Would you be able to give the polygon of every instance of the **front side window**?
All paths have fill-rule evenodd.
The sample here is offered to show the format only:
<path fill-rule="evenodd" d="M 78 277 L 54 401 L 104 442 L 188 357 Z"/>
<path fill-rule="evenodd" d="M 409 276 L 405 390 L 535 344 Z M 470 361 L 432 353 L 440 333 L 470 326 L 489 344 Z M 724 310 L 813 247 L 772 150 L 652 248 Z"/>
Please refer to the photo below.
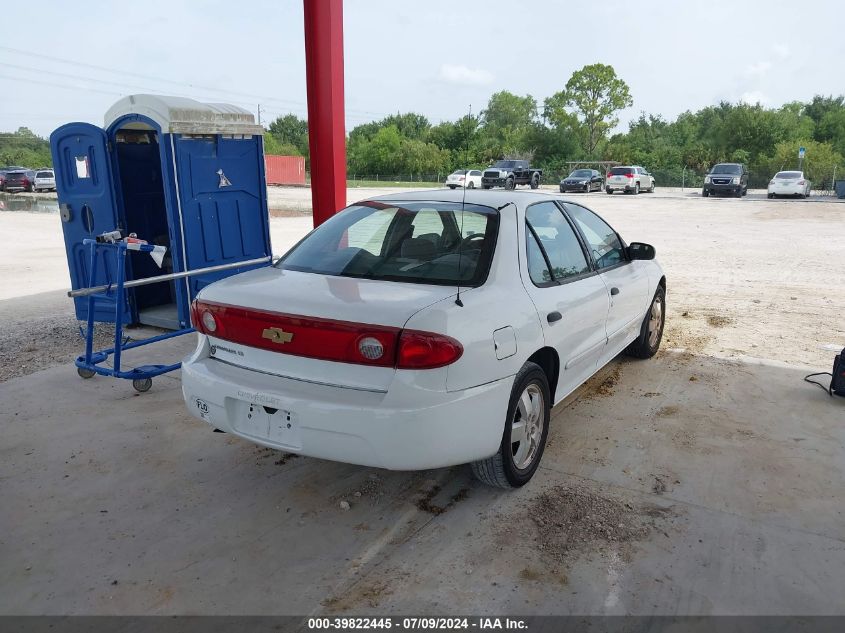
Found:
<path fill-rule="evenodd" d="M 578 226 L 585 238 L 598 268 L 602 269 L 611 267 L 626 261 L 623 245 L 614 230 L 593 212 L 581 206 L 572 204 L 566 204 L 567 211 L 573 220 Z"/>
<path fill-rule="evenodd" d="M 499 216 L 496 210 L 486 206 L 443 202 L 380 202 L 370 201 L 351 206 L 317 228 L 275 265 L 282 269 L 319 274 L 381 280 L 443 285 L 460 283 L 472 286 L 480 285 L 487 277 L 498 233 Z"/>
<path fill-rule="evenodd" d="M 544 202 L 530 206 L 526 212 L 526 222 L 529 229 L 526 233 L 529 276 L 536 285 L 563 280 L 587 273 L 590 269 L 586 258 L 574 231 L 558 207 L 553 202 Z"/>

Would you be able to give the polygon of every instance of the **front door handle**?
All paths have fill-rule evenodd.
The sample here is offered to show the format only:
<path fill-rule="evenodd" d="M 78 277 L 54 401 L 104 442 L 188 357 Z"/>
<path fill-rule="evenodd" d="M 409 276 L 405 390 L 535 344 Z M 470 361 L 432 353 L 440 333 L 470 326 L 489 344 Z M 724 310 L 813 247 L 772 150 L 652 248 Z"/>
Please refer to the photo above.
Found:
<path fill-rule="evenodd" d="M 553 311 L 547 315 L 547 320 L 549 324 L 553 323 L 562 319 L 562 317 L 561 313 L 557 311 Z"/>
<path fill-rule="evenodd" d="M 614 296 L 619 294 L 620 292 L 619 288 L 615 287 L 610 288 L 610 292 L 611 296 Z"/>

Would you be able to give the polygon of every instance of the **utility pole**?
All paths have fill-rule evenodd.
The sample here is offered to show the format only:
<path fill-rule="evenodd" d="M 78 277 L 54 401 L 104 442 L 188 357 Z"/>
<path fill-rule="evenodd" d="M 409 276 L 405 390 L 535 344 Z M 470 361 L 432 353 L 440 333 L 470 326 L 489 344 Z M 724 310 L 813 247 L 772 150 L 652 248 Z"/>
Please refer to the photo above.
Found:
<path fill-rule="evenodd" d="M 261 107 L 259 102 L 257 110 L 257 119 L 258 125 L 261 125 Z"/>

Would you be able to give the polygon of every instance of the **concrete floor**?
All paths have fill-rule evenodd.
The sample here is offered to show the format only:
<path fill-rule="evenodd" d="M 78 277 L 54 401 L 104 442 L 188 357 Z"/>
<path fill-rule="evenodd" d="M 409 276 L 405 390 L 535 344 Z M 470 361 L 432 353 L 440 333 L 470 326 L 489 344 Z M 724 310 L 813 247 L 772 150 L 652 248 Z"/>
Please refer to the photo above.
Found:
<path fill-rule="evenodd" d="M 296 614 L 331 613 L 689 614 L 845 614 L 845 488 L 845 400 L 833 399 L 802 381 L 803 369 L 776 364 L 667 352 L 650 361 L 617 360 L 573 398 L 557 407 L 543 465 L 532 484 L 516 492 L 495 491 L 473 481 L 464 467 L 419 473 L 397 473 L 282 455 L 220 433 L 189 417 L 182 402 L 178 374 L 156 379 L 152 391 L 138 396 L 126 382 L 99 377 L 84 382 L 68 367 L 57 367 L 0 384 L 0 506 L 0 614 Z M 561 483 L 617 498 L 656 517 L 647 537 L 628 543 L 587 542 L 562 563 L 545 554 L 529 509 L 543 491 Z M 179 359 L 193 341 L 169 342 L 169 355 Z M 420 499 L 447 508 L 439 515 Z"/>

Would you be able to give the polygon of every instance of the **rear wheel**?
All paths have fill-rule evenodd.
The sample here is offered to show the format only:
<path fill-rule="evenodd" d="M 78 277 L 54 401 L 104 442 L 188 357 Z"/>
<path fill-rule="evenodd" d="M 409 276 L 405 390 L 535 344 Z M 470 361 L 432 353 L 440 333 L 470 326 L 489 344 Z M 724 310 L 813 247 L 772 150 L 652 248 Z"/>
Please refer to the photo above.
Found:
<path fill-rule="evenodd" d="M 640 186 L 639 181 L 637 184 L 636 182 L 633 192 L 634 195 L 638 195 L 640 192 Z"/>
<path fill-rule="evenodd" d="M 456 186 L 454 185 L 446 185 L 452 190 L 456 189 Z"/>
<path fill-rule="evenodd" d="M 507 416 L 499 451 L 491 457 L 471 463 L 471 468 L 475 477 L 489 485 L 502 488 L 515 488 L 526 484 L 533 476 L 539 465 L 547 439 L 550 414 L 550 392 L 547 377 L 538 365 L 527 361 L 516 376 L 507 412 Z"/>
<path fill-rule="evenodd" d="M 539 186 L 540 179 L 539 174 L 535 173 L 532 177 L 530 183 L 530 188 L 533 189 L 537 189 Z"/>
<path fill-rule="evenodd" d="M 470 181 L 467 186 L 470 189 L 474 189 L 475 187 L 475 186 L 473 181 Z"/>
<path fill-rule="evenodd" d="M 662 337 L 665 321 L 665 290 L 662 285 L 658 287 L 650 307 L 643 320 L 639 337 L 628 346 L 625 351 L 629 356 L 644 359 L 650 358 L 655 355 L 659 348 Z"/>
<path fill-rule="evenodd" d="M 612 195 L 613 194 L 613 190 L 609 187 L 605 189 L 605 190 L 608 195 Z"/>

